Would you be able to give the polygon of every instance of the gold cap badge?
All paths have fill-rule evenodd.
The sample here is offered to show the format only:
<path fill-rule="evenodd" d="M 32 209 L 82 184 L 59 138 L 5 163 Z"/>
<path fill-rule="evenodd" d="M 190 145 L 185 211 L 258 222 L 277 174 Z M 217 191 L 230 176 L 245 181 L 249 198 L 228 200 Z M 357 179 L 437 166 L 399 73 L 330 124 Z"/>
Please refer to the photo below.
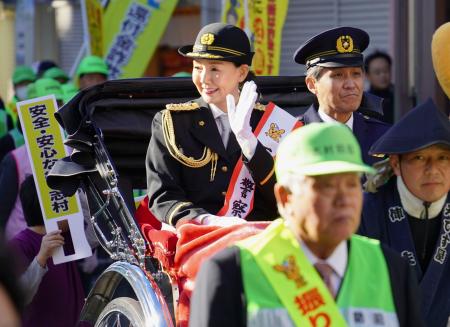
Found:
<path fill-rule="evenodd" d="M 201 40 L 200 41 L 202 45 L 209 45 L 213 44 L 214 40 L 214 35 L 211 33 L 206 33 L 201 36 Z"/>
<path fill-rule="evenodd" d="M 343 35 L 339 37 L 336 42 L 336 48 L 339 53 L 348 53 L 353 51 L 353 39 L 348 35 Z"/>

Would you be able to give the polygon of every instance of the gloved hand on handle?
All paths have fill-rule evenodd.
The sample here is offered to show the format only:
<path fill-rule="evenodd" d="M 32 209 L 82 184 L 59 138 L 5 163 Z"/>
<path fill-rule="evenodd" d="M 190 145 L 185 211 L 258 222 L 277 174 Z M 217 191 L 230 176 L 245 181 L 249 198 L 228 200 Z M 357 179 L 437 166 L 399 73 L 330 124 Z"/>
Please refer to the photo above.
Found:
<path fill-rule="evenodd" d="M 235 100 L 233 96 L 229 94 L 226 96 L 228 114 L 231 130 L 235 135 L 237 141 L 241 148 L 243 155 L 249 160 L 252 158 L 255 152 L 257 144 L 257 138 L 253 133 L 250 124 L 250 117 L 258 95 L 256 91 L 257 87 L 253 81 L 249 81 L 244 84 L 237 105 L 235 104 Z"/>

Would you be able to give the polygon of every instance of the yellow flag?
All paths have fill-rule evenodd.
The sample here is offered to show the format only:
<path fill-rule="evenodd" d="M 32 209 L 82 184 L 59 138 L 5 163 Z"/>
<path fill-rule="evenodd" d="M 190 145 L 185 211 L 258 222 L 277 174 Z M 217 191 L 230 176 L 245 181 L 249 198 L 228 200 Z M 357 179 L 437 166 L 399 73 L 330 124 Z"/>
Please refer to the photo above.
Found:
<path fill-rule="evenodd" d="M 85 4 L 88 29 L 89 34 L 90 52 L 93 56 L 94 55 L 101 57 L 103 56 L 103 9 L 101 4 L 99 0 L 85 0 Z"/>
<path fill-rule="evenodd" d="M 112 79 L 123 78 L 133 78 L 143 76 L 148 63 L 154 52 L 164 32 L 178 0 L 117 0 L 115 1 L 110 1 L 106 8 L 104 8 L 103 25 L 104 57 L 110 69 L 110 76 Z"/>
<path fill-rule="evenodd" d="M 235 25 L 245 30 L 249 33 L 255 54 L 252 65 L 254 72 L 258 75 L 279 75 L 282 33 L 289 3 L 289 0 L 238 0 L 236 1 L 226 0 L 224 8 L 222 21 Z M 248 24 L 246 20 L 245 3 L 249 7 L 247 8 Z"/>

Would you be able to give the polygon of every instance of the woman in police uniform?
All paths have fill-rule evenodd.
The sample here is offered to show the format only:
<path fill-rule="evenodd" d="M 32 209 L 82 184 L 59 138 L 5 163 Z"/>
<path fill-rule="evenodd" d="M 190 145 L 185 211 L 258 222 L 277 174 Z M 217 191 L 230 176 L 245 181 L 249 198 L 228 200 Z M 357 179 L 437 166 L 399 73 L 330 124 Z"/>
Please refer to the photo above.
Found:
<path fill-rule="evenodd" d="M 165 109 L 156 115 L 152 124 L 152 136 L 149 144 L 146 161 L 149 204 L 150 210 L 161 221 L 175 226 L 179 222 L 192 220 L 202 224 L 228 225 L 241 222 L 238 214 L 221 217 L 216 215 L 224 205 L 225 198 L 234 168 L 241 158 L 253 178 L 254 196 L 253 201 L 232 203 L 236 213 L 248 206 L 253 207 L 245 219 L 250 220 L 270 220 L 276 217 L 277 213 L 273 190 L 275 181 L 273 173 L 273 158 L 252 133 L 263 114 L 264 106 L 255 103 L 257 96 L 255 82 L 246 82 L 240 92 L 240 86 L 247 80 L 253 55 L 248 38 L 244 32 L 237 27 L 220 23 L 213 23 L 202 28 L 197 37 L 194 45 L 184 46 L 179 49 L 179 54 L 193 59 L 192 79 L 201 97 L 188 103 L 176 104 L 168 104 Z"/>

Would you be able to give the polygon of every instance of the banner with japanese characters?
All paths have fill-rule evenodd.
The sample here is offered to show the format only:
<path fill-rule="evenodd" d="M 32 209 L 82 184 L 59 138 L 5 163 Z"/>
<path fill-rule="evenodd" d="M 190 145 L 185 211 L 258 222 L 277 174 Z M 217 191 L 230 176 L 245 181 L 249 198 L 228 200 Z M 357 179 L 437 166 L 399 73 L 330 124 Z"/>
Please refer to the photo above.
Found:
<path fill-rule="evenodd" d="M 146 69 L 150 59 L 153 55 L 160 40 L 164 32 L 178 0 L 121 0 L 121 1 L 110 1 L 104 9 L 103 23 L 104 57 L 109 67 L 111 79 L 124 78 L 133 78 L 142 77 Z"/>
<path fill-rule="evenodd" d="M 84 230 L 84 220 L 78 195 L 67 197 L 57 190 L 50 189 L 46 182 L 46 177 L 57 160 L 67 156 L 68 154 L 63 142 L 63 133 L 54 116 L 58 107 L 54 96 L 50 95 L 16 103 L 30 162 L 38 194 L 46 231 L 61 230 L 65 241 L 64 247 L 58 248 L 53 257 L 53 263 L 58 264 L 83 258 L 93 255 L 87 240 Z"/>
<path fill-rule="evenodd" d="M 252 43 L 255 54 L 252 65 L 254 72 L 258 75 L 279 75 L 281 49 L 282 33 L 289 3 L 289 0 L 224 0 L 225 4 L 223 8 L 222 21 L 238 26 L 247 32 Z"/>

